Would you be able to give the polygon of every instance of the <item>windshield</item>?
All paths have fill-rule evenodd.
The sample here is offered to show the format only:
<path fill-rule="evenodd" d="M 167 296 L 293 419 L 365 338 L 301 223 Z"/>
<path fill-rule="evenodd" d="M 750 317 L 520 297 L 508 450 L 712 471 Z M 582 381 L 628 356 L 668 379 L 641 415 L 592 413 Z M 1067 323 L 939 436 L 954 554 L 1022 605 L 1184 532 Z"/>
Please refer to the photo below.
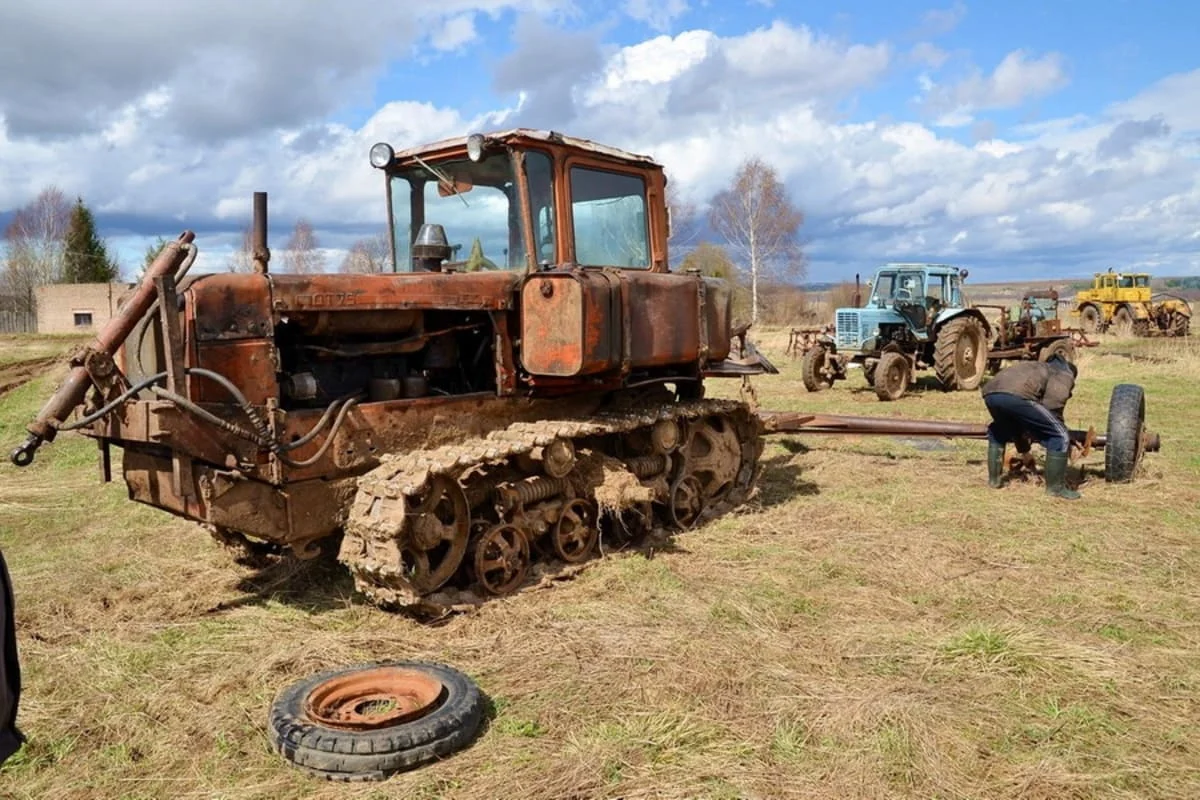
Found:
<path fill-rule="evenodd" d="M 420 164 L 402 170 L 392 177 L 393 226 L 398 272 L 412 272 L 411 242 L 422 223 L 438 224 L 444 228 L 453 253 L 444 266 L 463 271 L 524 269 L 527 265 L 520 207 L 511 158 L 507 152 L 497 152 L 475 163 L 467 159 Z"/>
<path fill-rule="evenodd" d="M 880 304 L 887 305 L 894 301 L 909 302 L 920 302 L 924 299 L 923 278 L 923 273 L 886 271 L 880 273 L 872 290 L 870 302 L 876 305 Z"/>

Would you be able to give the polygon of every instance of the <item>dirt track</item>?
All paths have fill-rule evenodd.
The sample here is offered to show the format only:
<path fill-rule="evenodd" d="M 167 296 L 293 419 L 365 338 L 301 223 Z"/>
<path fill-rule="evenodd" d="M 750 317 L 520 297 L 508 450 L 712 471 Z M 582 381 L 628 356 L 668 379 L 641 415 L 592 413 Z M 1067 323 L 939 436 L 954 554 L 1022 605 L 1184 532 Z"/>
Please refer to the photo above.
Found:
<path fill-rule="evenodd" d="M 0 365 L 0 397 L 11 391 L 38 377 L 48 370 L 58 361 L 58 357 L 42 357 Z"/>

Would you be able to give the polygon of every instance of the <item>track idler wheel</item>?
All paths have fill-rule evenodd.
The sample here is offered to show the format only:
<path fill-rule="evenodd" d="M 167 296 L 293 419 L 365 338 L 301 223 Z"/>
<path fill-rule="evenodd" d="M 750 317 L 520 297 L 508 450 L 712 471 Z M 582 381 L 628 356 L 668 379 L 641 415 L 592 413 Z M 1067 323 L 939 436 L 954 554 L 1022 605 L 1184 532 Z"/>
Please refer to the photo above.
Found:
<path fill-rule="evenodd" d="M 572 564 L 580 563 L 590 558 L 596 548 L 599 535 L 597 515 L 594 505 L 590 502 L 581 498 L 576 498 L 565 505 L 551 533 L 551 546 L 556 556 L 565 562 Z"/>
<path fill-rule="evenodd" d="M 457 571 L 465 556 L 469 534 L 470 512 L 466 496 L 457 482 L 448 477 L 439 475 L 433 478 L 418 503 L 406 517 L 410 527 L 400 549 L 406 579 L 417 593 L 424 594 L 433 592 L 447 582 Z"/>
<path fill-rule="evenodd" d="M 529 540 L 525 533 L 515 525 L 503 523 L 491 527 L 480 536 L 475 545 L 473 564 L 475 577 L 483 590 L 492 595 L 506 595 L 519 588 L 527 576 L 531 561 Z"/>

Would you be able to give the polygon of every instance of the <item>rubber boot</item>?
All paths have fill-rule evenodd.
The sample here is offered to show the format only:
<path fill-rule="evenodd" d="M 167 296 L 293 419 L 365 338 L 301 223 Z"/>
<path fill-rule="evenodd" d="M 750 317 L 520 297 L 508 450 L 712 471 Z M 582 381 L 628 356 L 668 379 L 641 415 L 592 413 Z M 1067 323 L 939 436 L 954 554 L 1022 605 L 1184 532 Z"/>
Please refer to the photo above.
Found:
<path fill-rule="evenodd" d="M 1001 488 L 1002 484 L 1003 458 L 1005 449 L 1004 445 L 988 442 L 988 449 L 987 461 L 988 471 L 988 483 L 991 488 Z"/>
<path fill-rule="evenodd" d="M 1052 452 L 1046 454 L 1045 467 L 1045 480 L 1047 493 L 1064 499 L 1075 500 L 1081 497 L 1080 493 L 1066 486 L 1066 472 L 1068 461 L 1068 452 Z"/>

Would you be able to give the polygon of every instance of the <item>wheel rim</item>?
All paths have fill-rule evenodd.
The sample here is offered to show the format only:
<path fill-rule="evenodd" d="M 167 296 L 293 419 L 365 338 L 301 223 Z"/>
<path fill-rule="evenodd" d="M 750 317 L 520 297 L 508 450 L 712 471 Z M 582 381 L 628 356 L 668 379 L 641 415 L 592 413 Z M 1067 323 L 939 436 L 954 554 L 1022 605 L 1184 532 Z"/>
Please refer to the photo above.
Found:
<path fill-rule="evenodd" d="M 672 519 L 677 526 L 684 529 L 689 528 L 698 520 L 703 511 L 704 496 L 702 488 L 699 481 L 693 476 L 689 475 L 676 482 L 671 490 L 670 503 L 670 508 Z"/>
<path fill-rule="evenodd" d="M 510 593 L 523 583 L 530 565 L 530 551 L 527 537 L 519 528 L 510 524 L 501 524 L 490 529 L 481 536 L 476 546 L 474 559 L 475 575 L 481 586 L 490 594 L 501 595 Z"/>
<path fill-rule="evenodd" d="M 436 476 L 409 517 L 410 533 L 400 550 L 406 578 L 415 590 L 422 593 L 434 591 L 450 579 L 461 564 L 466 551 L 469 528 L 469 507 L 465 494 L 457 482 L 445 476 Z"/>
<path fill-rule="evenodd" d="M 981 352 L 978 331 L 968 327 L 959 338 L 956 344 L 955 361 L 956 372 L 960 381 L 965 382 L 974 379 L 980 370 L 979 363 Z"/>
<path fill-rule="evenodd" d="M 378 667 L 335 676 L 315 686 L 305 699 L 304 712 L 312 721 L 325 726 L 345 730 L 373 730 L 397 725 L 420 718 L 435 708 L 444 690 L 440 681 L 420 671 L 394 667 Z"/>
<path fill-rule="evenodd" d="M 567 503 L 555 525 L 552 535 L 552 546 L 555 553 L 562 560 L 569 563 L 579 563 L 590 557 L 598 538 L 595 509 L 588 501 L 578 498 Z"/>
<path fill-rule="evenodd" d="M 889 394 L 896 395 L 903 391 L 907 369 L 902 358 L 891 359 L 887 367 L 884 375 L 886 388 Z"/>

